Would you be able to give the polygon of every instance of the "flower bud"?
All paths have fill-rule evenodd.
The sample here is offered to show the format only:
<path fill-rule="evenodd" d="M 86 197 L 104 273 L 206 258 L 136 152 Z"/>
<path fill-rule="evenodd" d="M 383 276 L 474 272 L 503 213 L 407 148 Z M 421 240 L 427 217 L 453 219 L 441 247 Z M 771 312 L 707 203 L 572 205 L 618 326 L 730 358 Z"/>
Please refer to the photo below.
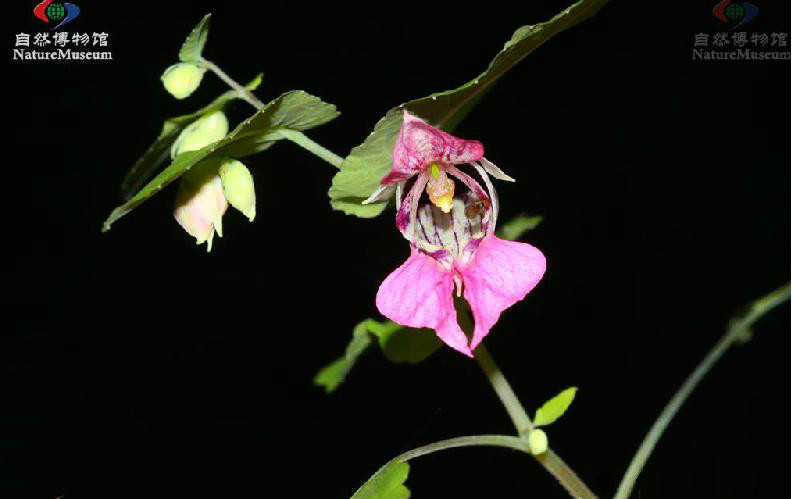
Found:
<path fill-rule="evenodd" d="M 171 159 L 175 158 L 178 154 L 189 151 L 198 150 L 225 137 L 228 131 L 228 121 L 222 111 L 215 111 L 200 118 L 191 124 L 183 130 L 174 142 L 171 148 Z"/>
<path fill-rule="evenodd" d="M 204 74 L 205 69 L 190 63 L 178 63 L 167 68 L 162 75 L 161 79 L 166 90 L 177 99 L 184 99 L 193 93 L 199 86 Z"/>
<path fill-rule="evenodd" d="M 239 161 L 232 159 L 227 159 L 221 165 L 219 171 L 219 175 L 222 182 L 223 191 L 228 202 L 235 208 L 244 214 L 250 221 L 254 220 L 256 212 L 256 200 L 253 179 L 249 171 L 245 165 Z"/>
<path fill-rule="evenodd" d="M 534 429 L 529 433 L 528 438 L 529 449 L 533 455 L 537 455 L 542 454 L 546 452 L 548 447 L 548 439 L 546 433 L 541 429 Z"/>
<path fill-rule="evenodd" d="M 199 163 L 190 171 L 183 176 L 181 180 L 175 203 L 174 216 L 176 220 L 189 234 L 195 238 L 197 244 L 207 243 L 207 252 L 211 251 L 212 241 L 216 231 L 222 238 L 222 217 L 228 206 L 223 190 L 222 183 L 217 173 L 217 160 L 211 159 Z"/>

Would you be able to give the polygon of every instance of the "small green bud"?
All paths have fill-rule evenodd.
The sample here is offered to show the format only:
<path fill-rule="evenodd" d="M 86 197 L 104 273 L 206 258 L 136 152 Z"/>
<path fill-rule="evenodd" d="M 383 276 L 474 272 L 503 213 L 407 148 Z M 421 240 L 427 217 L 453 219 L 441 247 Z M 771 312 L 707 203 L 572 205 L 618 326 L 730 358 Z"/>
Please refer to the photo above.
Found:
<path fill-rule="evenodd" d="M 200 118 L 191 124 L 183 130 L 174 142 L 171 148 L 171 159 L 175 158 L 178 154 L 189 151 L 198 150 L 208 145 L 218 141 L 224 138 L 228 131 L 228 121 L 222 111 L 215 111 Z"/>
<path fill-rule="evenodd" d="M 250 221 L 254 220 L 256 213 L 256 201 L 253 178 L 246 166 L 239 161 L 232 159 L 227 159 L 220 165 L 219 172 L 225 197 L 232 206 L 244 214 Z"/>
<path fill-rule="evenodd" d="M 205 69 L 194 64 L 188 63 L 178 63 L 167 68 L 164 72 L 161 77 L 165 89 L 177 99 L 184 99 L 193 93 L 199 86 L 204 74 Z"/>
<path fill-rule="evenodd" d="M 542 454 L 546 452 L 548 447 L 548 439 L 546 433 L 541 429 L 534 429 L 529 433 L 528 438 L 529 449 L 533 455 L 537 455 Z"/>

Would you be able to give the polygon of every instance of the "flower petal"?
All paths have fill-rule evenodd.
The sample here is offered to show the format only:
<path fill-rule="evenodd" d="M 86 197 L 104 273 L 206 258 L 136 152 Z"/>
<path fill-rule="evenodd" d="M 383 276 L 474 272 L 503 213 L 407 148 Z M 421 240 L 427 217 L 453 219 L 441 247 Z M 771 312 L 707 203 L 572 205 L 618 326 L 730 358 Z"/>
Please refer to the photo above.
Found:
<path fill-rule="evenodd" d="M 490 234 L 494 233 L 499 212 L 500 206 L 498 196 L 494 186 L 487 173 L 486 169 L 478 163 L 474 163 L 473 165 L 482 178 L 487 187 L 490 197 L 492 207 L 492 211 L 489 216 L 490 216 L 487 231 Z"/>
<path fill-rule="evenodd" d="M 416 237 L 416 224 L 417 212 L 419 200 L 424 189 L 427 184 L 429 176 L 426 172 L 422 172 L 417 178 L 397 209 L 396 222 L 397 227 L 408 241 L 413 242 Z"/>
<path fill-rule="evenodd" d="M 409 259 L 385 279 L 379 288 L 376 299 L 377 309 L 385 316 L 401 325 L 418 328 L 426 327 L 434 329 L 441 340 L 454 349 L 470 357 L 472 353 L 468 346 L 468 340 L 458 324 L 452 298 L 452 291 L 454 286 L 452 272 L 445 269 L 432 258 L 412 247 Z"/>
<path fill-rule="evenodd" d="M 487 173 L 497 179 L 511 182 L 515 182 L 515 179 L 511 177 L 506 174 L 497 166 L 485 158 L 483 156 L 480 161 L 480 162 Z"/>
<path fill-rule="evenodd" d="M 475 321 L 475 327 L 471 347 L 472 351 L 478 345 L 497 321 L 502 311 L 521 300 L 533 289 L 543 276 L 546 266 L 545 256 L 538 249 L 528 244 L 502 240 L 491 234 L 485 237 L 480 244 L 472 261 L 468 266 L 460 271 L 463 277 L 465 297 L 472 309 Z"/>
<path fill-rule="evenodd" d="M 407 179 L 424 169 L 432 163 L 437 161 L 449 164 L 471 163 L 482 158 L 484 151 L 483 145 L 478 141 L 461 139 L 431 126 L 419 118 L 405 111 L 403 115 L 403 122 L 394 149 L 392 168 L 390 172 L 381 180 L 381 184 L 388 184 Z"/>

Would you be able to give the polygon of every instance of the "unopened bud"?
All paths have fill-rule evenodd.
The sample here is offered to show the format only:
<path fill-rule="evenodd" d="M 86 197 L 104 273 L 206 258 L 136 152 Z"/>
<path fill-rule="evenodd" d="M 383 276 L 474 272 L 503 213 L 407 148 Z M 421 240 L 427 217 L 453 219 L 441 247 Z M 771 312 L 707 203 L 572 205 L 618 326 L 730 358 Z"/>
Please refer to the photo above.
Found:
<path fill-rule="evenodd" d="M 250 221 L 254 220 L 256 212 L 256 201 L 253 178 L 246 166 L 239 161 L 232 159 L 227 159 L 221 165 L 219 171 L 219 175 L 222 181 L 223 191 L 228 202 L 235 208 L 244 214 Z"/>
<path fill-rule="evenodd" d="M 223 190 L 222 183 L 217 173 L 217 160 L 211 159 L 198 164 L 189 172 L 182 177 L 175 201 L 174 217 L 177 221 L 189 234 L 195 238 L 197 244 L 207 243 L 207 252 L 211 251 L 213 238 L 216 231 L 222 238 L 222 217 L 228 206 Z"/>
<path fill-rule="evenodd" d="M 537 455 L 542 454 L 546 452 L 548 447 L 548 439 L 546 433 L 541 429 L 534 429 L 529 433 L 528 438 L 529 449 L 533 455 Z"/>
<path fill-rule="evenodd" d="M 166 90 L 177 99 L 184 99 L 193 93 L 199 86 L 204 74 L 205 69 L 190 63 L 178 63 L 167 68 L 162 75 L 161 79 Z"/>
<path fill-rule="evenodd" d="M 171 148 L 171 159 L 175 158 L 178 154 L 189 151 L 198 150 L 208 145 L 218 141 L 224 138 L 228 131 L 228 121 L 222 111 L 215 111 L 200 118 L 191 124 L 183 130 L 174 142 Z"/>

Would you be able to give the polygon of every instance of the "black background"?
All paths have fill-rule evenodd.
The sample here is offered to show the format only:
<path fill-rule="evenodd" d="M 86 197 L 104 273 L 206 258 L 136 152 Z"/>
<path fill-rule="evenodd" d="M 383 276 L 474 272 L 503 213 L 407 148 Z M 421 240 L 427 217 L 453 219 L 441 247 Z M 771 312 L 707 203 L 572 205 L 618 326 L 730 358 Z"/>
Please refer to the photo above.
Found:
<path fill-rule="evenodd" d="M 391 2 L 361 6 L 179 1 L 155 4 L 79 1 L 82 13 L 68 31 L 108 33 L 113 62 L 11 61 L 15 33 L 45 31 L 26 1 L 5 5 L 6 93 L 4 212 L 6 324 L 0 337 L 0 497 L 347 497 L 386 460 L 411 447 L 462 434 L 513 432 L 509 420 L 475 363 L 446 348 L 418 366 L 391 365 L 376 350 L 365 355 L 338 392 L 328 397 L 310 383 L 316 370 L 342 353 L 355 323 L 376 313 L 374 296 L 381 280 L 407 257 L 408 248 L 392 224 L 392 212 L 372 221 L 355 219 L 330 210 L 326 195 L 334 169 L 288 142 L 248 160 L 256 181 L 259 214 L 253 225 L 231 210 L 224 219 L 225 233 L 208 256 L 172 219 L 173 189 L 164 191 L 100 235 L 100 223 L 118 201 L 118 186 L 126 170 L 157 134 L 163 118 L 192 111 L 226 89 L 209 73 L 195 96 L 178 102 L 163 91 L 158 76 L 173 61 L 183 38 L 206 11 L 214 13 L 206 55 L 242 82 L 264 70 L 259 96 L 266 101 L 289 89 L 304 89 L 340 107 L 342 116 L 308 135 L 342 155 L 362 141 L 390 106 L 463 83 L 481 71 L 518 26 L 546 20 L 566 3 L 435 6 Z M 491 159 L 519 181 L 500 185 L 504 219 L 521 212 L 545 215 L 545 221 L 526 238 L 546 253 L 549 271 L 537 289 L 503 316 L 486 343 L 529 410 L 569 384 L 581 387 L 571 412 L 549 429 L 550 443 L 603 498 L 613 494 L 627 463 L 660 409 L 715 341 L 736 309 L 787 281 L 790 273 L 790 62 L 692 62 L 693 34 L 729 31 L 710 14 L 711 2 L 654 3 L 614 1 L 595 18 L 549 41 L 509 73 L 455 131 L 458 136 L 482 140 Z M 635 497 L 787 497 L 790 478 L 789 309 L 787 305 L 760 322 L 753 342 L 728 353 L 678 414 L 638 482 Z M 415 460 L 408 483 L 416 497 L 564 497 L 564 492 L 541 468 L 520 453 L 499 449 L 461 449 Z M 790 2 L 759 2 L 760 17 L 741 31 L 789 32 Z M 241 100 L 229 107 L 232 120 L 244 119 L 252 110 Z"/>

